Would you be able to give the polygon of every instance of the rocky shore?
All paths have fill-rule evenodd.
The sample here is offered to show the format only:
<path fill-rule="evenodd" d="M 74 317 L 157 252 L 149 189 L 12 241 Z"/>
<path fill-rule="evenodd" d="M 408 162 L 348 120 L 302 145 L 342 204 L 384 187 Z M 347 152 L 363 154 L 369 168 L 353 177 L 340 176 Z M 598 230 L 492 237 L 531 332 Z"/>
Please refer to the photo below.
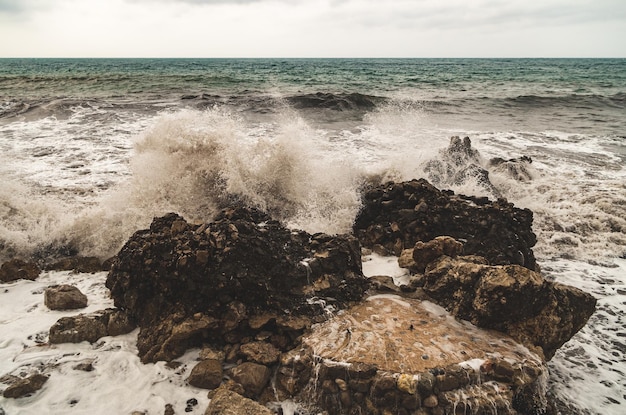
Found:
<path fill-rule="evenodd" d="M 187 381 L 192 386 L 209 390 L 210 403 L 205 414 L 285 413 L 277 402 L 295 401 L 298 413 L 359 414 L 533 414 L 556 413 L 546 394 L 547 362 L 561 345 L 582 328 L 595 309 L 595 299 L 582 291 L 544 280 L 533 254 L 532 212 L 515 207 L 503 199 L 493 201 L 440 191 L 424 179 L 374 186 L 363 194 L 364 207 L 355 222 L 353 235 L 312 234 L 288 229 L 261 211 L 243 206 L 226 207 L 212 222 L 194 224 L 173 213 L 154 219 L 149 229 L 137 231 L 112 260 L 106 283 L 117 308 L 60 319 L 49 331 L 49 343 L 94 342 L 104 336 L 115 336 L 139 328 L 137 343 L 139 357 L 144 364 L 163 361 L 176 366 L 176 359 L 192 348 L 200 349 L 198 361 Z M 361 255 L 367 250 L 398 257 L 398 264 L 411 272 L 407 283 L 398 287 L 389 276 L 364 276 Z M 88 301 L 71 287 L 59 286 L 46 290 L 46 305 L 64 309 L 85 307 Z M 4 398 L 16 399 L 46 385 L 40 374 L 34 379 L 2 376 Z M 11 261 L 0 269 L 1 282 L 37 277 L 38 268 L 24 261 Z"/>

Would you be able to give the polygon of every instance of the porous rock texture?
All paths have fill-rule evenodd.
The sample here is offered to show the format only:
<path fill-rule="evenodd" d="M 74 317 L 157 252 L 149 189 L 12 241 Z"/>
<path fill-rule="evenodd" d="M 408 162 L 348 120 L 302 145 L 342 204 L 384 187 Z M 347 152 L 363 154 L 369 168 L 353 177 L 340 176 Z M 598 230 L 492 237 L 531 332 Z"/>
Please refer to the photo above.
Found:
<path fill-rule="evenodd" d="M 258 210 L 239 206 L 223 210 L 212 223 L 191 224 L 176 214 L 155 218 L 149 229 L 136 232 L 116 256 L 106 282 L 117 307 L 125 310 L 141 329 L 138 338 L 139 354 L 144 362 L 173 359 L 189 348 L 208 342 L 220 344 L 234 344 L 263 330 L 265 325 L 277 330 L 270 342 L 279 350 L 289 347 L 316 316 L 322 316 L 329 308 L 340 309 L 361 298 L 369 285 L 361 270 L 360 246 L 355 237 L 346 236 L 311 235 L 301 231 L 291 231 Z"/>
<path fill-rule="evenodd" d="M 363 195 L 363 207 L 355 220 L 354 232 L 364 247 L 382 246 L 390 253 L 399 256 L 404 249 L 413 248 L 417 241 L 427 242 L 438 236 L 449 236 L 464 242 L 464 254 L 469 255 L 479 255 L 485 257 L 492 265 L 516 264 L 534 270 L 538 268 L 532 249 L 536 242 L 536 236 L 532 231 L 533 214 L 530 210 L 517 208 L 503 199 L 492 201 L 485 197 L 475 197 L 456 195 L 451 191 L 440 191 L 424 179 L 397 183 L 391 182 L 374 187 Z"/>

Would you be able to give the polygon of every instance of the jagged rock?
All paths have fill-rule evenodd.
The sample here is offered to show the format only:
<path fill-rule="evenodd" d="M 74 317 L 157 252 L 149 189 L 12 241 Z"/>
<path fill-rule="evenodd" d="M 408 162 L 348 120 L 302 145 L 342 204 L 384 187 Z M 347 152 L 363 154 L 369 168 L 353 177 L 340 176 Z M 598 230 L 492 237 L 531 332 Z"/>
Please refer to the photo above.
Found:
<path fill-rule="evenodd" d="M 240 352 L 245 356 L 248 361 L 265 365 L 269 365 L 277 362 L 280 356 L 280 351 L 270 343 L 258 341 L 244 344 L 240 347 Z"/>
<path fill-rule="evenodd" d="M 268 367 L 260 364 L 249 362 L 245 362 L 230 370 L 230 377 L 236 382 L 242 385 L 247 395 L 254 397 L 259 395 L 263 390 L 270 380 L 271 372 Z"/>
<path fill-rule="evenodd" d="M 0 282 L 5 283 L 15 281 L 20 279 L 33 280 L 37 279 L 41 271 L 36 264 L 18 259 L 13 259 L 2 264 L 0 268 Z"/>
<path fill-rule="evenodd" d="M 215 389 L 221 384 L 223 375 L 222 362 L 217 360 L 211 359 L 201 361 L 193 368 L 191 373 L 187 380 L 188 383 L 192 386 L 205 389 Z"/>
<path fill-rule="evenodd" d="M 478 150 L 472 148 L 470 137 L 461 138 L 457 136 L 452 136 L 448 147 L 440 151 L 438 157 L 426 163 L 424 170 L 428 178 L 432 184 L 440 188 L 444 188 L 454 185 L 460 185 L 472 180 L 486 190 L 495 197 L 500 197 L 500 192 L 494 187 L 489 178 L 489 173 L 486 169 L 482 167 L 483 162 Z"/>
<path fill-rule="evenodd" d="M 3 394 L 4 398 L 20 398 L 33 393 L 41 389 L 48 379 L 48 377 L 44 375 L 40 374 L 36 374 L 20 380 L 12 384 L 4 390 Z"/>
<path fill-rule="evenodd" d="M 93 273 L 106 270 L 101 260 L 96 257 L 90 257 L 72 256 L 74 257 L 61 258 L 49 264 L 45 268 L 46 270 L 65 271 L 73 271 L 81 273 Z"/>
<path fill-rule="evenodd" d="M 454 258 L 463 252 L 463 244 L 448 236 L 439 236 L 428 242 L 417 241 L 413 249 L 412 256 L 414 263 L 413 269 L 420 273 L 423 273 L 429 263 L 444 255 Z"/>
<path fill-rule="evenodd" d="M 533 175 L 528 167 L 532 162 L 531 158 L 527 156 L 521 156 L 523 157 L 506 160 L 499 158 L 491 158 L 488 164 L 488 167 L 492 167 L 497 171 L 501 172 L 516 180 L 525 182 L 533 180 Z"/>
<path fill-rule="evenodd" d="M 122 311 L 114 309 L 107 309 L 87 314 L 81 314 L 77 316 L 69 317 L 64 317 L 58 320 L 49 330 L 49 341 L 54 344 L 63 343 L 78 343 L 84 341 L 92 343 L 105 336 L 112 335 L 124 334 L 125 329 L 131 332 L 133 325 L 126 326 L 114 324 L 110 325 L 111 320 L 117 321 L 126 319 L 119 315 Z M 113 333 L 108 332 L 110 326 Z"/>
<path fill-rule="evenodd" d="M 464 243 L 464 254 L 484 256 L 491 264 L 519 264 L 531 269 L 538 269 L 531 247 L 536 243 L 536 237 L 532 230 L 533 213 L 527 209 L 518 209 L 502 198 L 494 202 L 481 198 L 456 195 L 451 191 L 440 191 L 425 180 L 421 179 L 398 183 L 391 182 L 371 189 L 363 197 L 363 208 L 355 220 L 354 231 L 363 246 L 372 248 L 376 245 L 381 245 L 389 252 L 400 255 L 403 249 L 410 249 L 419 241 L 427 242 L 438 236 L 450 236 Z"/>
<path fill-rule="evenodd" d="M 546 359 L 551 359 L 557 349 L 583 327 L 595 309 L 596 301 L 594 297 L 578 289 L 547 281 L 538 273 L 517 265 L 493 266 L 468 262 L 462 258 L 454 259 L 442 256 L 438 261 L 431 263 L 424 276 L 424 291 L 453 314 L 479 326 L 494 329 L 508 334 L 524 344 L 541 347 Z"/>
<path fill-rule="evenodd" d="M 263 213 L 253 209 L 238 207 L 223 210 L 211 224 L 190 224 L 178 215 L 170 214 L 154 220 L 149 229 L 136 232 L 117 255 L 106 282 L 117 307 L 125 309 L 141 328 L 138 339 L 139 354 L 144 362 L 174 359 L 187 348 L 199 346 L 207 339 L 234 344 L 247 337 L 253 337 L 264 328 L 258 325 L 258 316 L 272 315 L 263 324 L 275 325 L 278 331 L 270 342 L 280 350 L 288 350 L 294 341 L 307 325 L 299 321 L 297 330 L 280 324 L 280 320 L 297 322 L 300 316 L 316 317 L 323 317 L 329 309 L 340 309 L 361 298 L 369 283 L 362 274 L 359 242 L 352 236 L 313 235 L 287 229 Z M 193 315 L 201 315 L 205 324 L 193 323 Z M 178 330 L 183 321 L 188 329 Z"/>
<path fill-rule="evenodd" d="M 252 414 L 259 415 L 273 415 L 273 412 L 267 408 L 252 400 L 244 397 L 239 394 L 224 388 L 219 388 L 211 400 L 207 409 L 204 415 L 248 415 Z"/>
<path fill-rule="evenodd" d="M 50 310 L 67 310 L 83 308 L 87 307 L 88 301 L 87 297 L 76 287 L 68 285 L 56 285 L 46 288 L 44 295 L 44 303 Z"/>

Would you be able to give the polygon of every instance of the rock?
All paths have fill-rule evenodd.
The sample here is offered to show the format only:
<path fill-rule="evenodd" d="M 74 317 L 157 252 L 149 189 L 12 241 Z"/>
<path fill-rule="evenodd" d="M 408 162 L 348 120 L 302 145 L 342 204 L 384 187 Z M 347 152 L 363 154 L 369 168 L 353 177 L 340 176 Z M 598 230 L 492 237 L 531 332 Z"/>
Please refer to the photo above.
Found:
<path fill-rule="evenodd" d="M 126 334 L 131 332 L 136 328 L 135 324 L 131 321 L 127 313 L 121 310 L 114 309 L 116 310 L 110 309 L 112 310 L 108 311 L 109 316 L 107 324 L 107 335 L 112 336 L 116 336 Z"/>
<path fill-rule="evenodd" d="M 282 356 L 275 384 L 278 394 L 287 385 L 299 401 L 313 402 L 330 413 L 412 413 L 421 407 L 435 409 L 440 413 L 455 413 L 460 397 L 472 403 L 471 413 L 490 413 L 494 401 L 500 413 L 512 415 L 517 413 L 513 403 L 514 395 L 524 396 L 520 385 L 541 384 L 547 374 L 547 368 L 542 358 L 504 334 L 480 329 L 465 322 L 460 322 L 433 303 L 397 295 L 383 294 L 373 296 L 326 321 L 314 326 L 303 336 L 302 347 Z M 303 378 L 312 380 L 306 387 L 292 387 Z M 528 405 L 539 414 L 543 408 L 538 399 L 536 406 Z M 350 411 L 342 412 L 349 405 Z M 497 390 L 507 391 L 501 394 Z"/>
<path fill-rule="evenodd" d="M 454 185 L 461 185 L 471 180 L 482 187 L 496 197 L 500 197 L 500 192 L 494 187 L 489 178 L 489 173 L 486 169 L 482 167 L 483 163 L 482 159 L 478 151 L 471 146 L 471 141 L 469 137 L 461 138 L 457 136 L 452 136 L 448 147 L 439 152 L 439 157 L 426 163 L 424 170 L 429 180 L 437 187 L 444 188 Z"/>
<path fill-rule="evenodd" d="M 594 297 L 580 290 L 547 281 L 538 273 L 517 265 L 492 266 L 466 261 L 462 258 L 456 259 L 442 257 L 428 268 L 424 276 L 424 291 L 453 314 L 479 326 L 497 330 L 508 334 L 517 340 L 531 347 L 536 346 L 541 348 L 546 359 L 550 359 L 558 348 L 584 326 L 595 309 L 596 301 Z"/>
<path fill-rule="evenodd" d="M 288 350 L 306 327 L 306 323 L 297 329 L 281 326 L 278 320 L 285 318 L 295 321 L 305 315 L 310 326 L 311 318 L 325 318 L 329 309 L 338 310 L 361 298 L 370 283 L 362 274 L 359 242 L 351 236 L 310 235 L 304 232 L 289 230 L 260 211 L 241 207 L 224 209 L 213 222 L 199 225 L 188 223 L 178 215 L 170 214 L 154 220 L 149 229 L 136 232 L 116 256 L 106 282 L 117 307 L 126 310 L 141 329 L 138 338 L 139 355 L 144 362 L 173 359 L 184 352 L 186 348 L 202 346 L 205 339 L 234 344 L 248 337 L 255 337 L 271 319 L 279 331 L 270 341 L 278 350 Z M 194 322 L 194 315 L 202 315 L 201 321 Z M 271 316 L 265 323 L 258 316 Z"/>
<path fill-rule="evenodd" d="M 403 249 L 412 249 L 418 241 L 427 242 L 439 236 L 449 236 L 464 243 L 464 254 L 484 256 L 491 264 L 518 264 L 534 270 L 538 269 L 532 250 L 537 238 L 532 231 L 533 213 L 527 209 L 518 209 L 502 198 L 494 202 L 484 198 L 456 195 L 451 191 L 440 191 L 425 180 L 421 179 L 398 183 L 389 182 L 371 189 L 363 195 L 363 207 L 355 221 L 354 232 L 363 246 L 371 248 L 377 245 L 382 246 L 388 251 L 400 256 Z"/>
<path fill-rule="evenodd" d="M 523 157 L 506 160 L 499 158 L 493 158 L 489 160 L 488 167 L 494 168 L 494 170 L 503 173 L 512 178 L 519 181 L 525 182 L 533 180 L 533 175 L 529 166 L 532 162 L 531 158 L 527 156 L 521 156 Z"/>
<path fill-rule="evenodd" d="M 221 384 L 223 375 L 222 363 L 217 360 L 210 359 L 201 361 L 193 368 L 191 373 L 187 380 L 188 383 L 192 386 L 205 389 L 215 389 Z"/>
<path fill-rule="evenodd" d="M 84 341 L 92 343 L 105 336 L 112 335 L 124 334 L 125 330 L 132 331 L 133 325 L 123 326 L 119 326 L 115 323 L 110 325 L 110 321 L 125 320 L 124 312 L 114 309 L 107 309 L 92 313 L 79 315 L 71 317 L 64 317 L 58 320 L 49 330 L 49 341 L 54 344 L 65 343 L 78 343 Z M 108 331 L 111 326 L 112 334 Z"/>
<path fill-rule="evenodd" d="M 267 408 L 252 400 L 244 397 L 227 389 L 219 388 L 211 400 L 207 409 L 204 415 L 248 415 L 252 414 L 259 415 L 273 415 L 273 412 Z"/>
<path fill-rule="evenodd" d="M 98 257 L 91 257 L 73 256 L 59 259 L 49 264 L 45 267 L 46 270 L 63 271 L 72 271 L 80 273 L 94 273 L 106 270 L 106 267 Z"/>
<path fill-rule="evenodd" d="M 412 252 L 412 258 L 414 262 L 413 269 L 420 273 L 423 273 L 427 266 L 436 259 L 444 255 L 454 258 L 463 252 L 463 244 L 448 236 L 439 236 L 427 242 L 418 241 L 415 245 Z"/>
<path fill-rule="evenodd" d="M 37 279 L 41 271 L 36 264 L 17 259 L 13 259 L 2 264 L 0 268 L 0 282 L 5 283 L 15 281 L 20 279 L 33 280 Z"/>
<path fill-rule="evenodd" d="M 5 389 L 3 393 L 4 398 L 20 398 L 28 395 L 40 390 L 43 386 L 48 380 L 47 376 L 40 374 L 36 374 L 23 379 L 22 379 L 14 383 Z"/>
<path fill-rule="evenodd" d="M 280 356 L 280 351 L 270 343 L 264 342 L 249 342 L 251 343 L 243 344 L 240 348 L 240 352 L 245 356 L 248 361 L 265 365 L 269 365 L 277 362 Z"/>
<path fill-rule="evenodd" d="M 46 288 L 44 295 L 44 303 L 50 310 L 66 310 L 84 308 L 87 306 L 88 300 L 86 296 L 76 287 L 68 285 L 56 285 Z"/>
<path fill-rule="evenodd" d="M 173 406 L 170 404 L 166 404 L 165 407 L 164 411 L 164 415 L 175 415 L 175 412 Z"/>
<path fill-rule="evenodd" d="M 237 366 L 230 371 L 231 378 L 236 382 L 242 385 L 247 395 L 254 397 L 259 395 L 263 390 L 269 381 L 271 374 L 270 369 L 266 366 L 250 362 L 246 362 Z"/>

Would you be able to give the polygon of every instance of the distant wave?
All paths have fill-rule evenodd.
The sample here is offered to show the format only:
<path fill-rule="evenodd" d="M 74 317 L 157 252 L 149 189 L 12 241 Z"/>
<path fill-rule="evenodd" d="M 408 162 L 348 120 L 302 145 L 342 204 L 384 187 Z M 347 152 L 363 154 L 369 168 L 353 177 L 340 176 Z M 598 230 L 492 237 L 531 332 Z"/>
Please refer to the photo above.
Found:
<path fill-rule="evenodd" d="M 319 92 L 312 94 L 306 94 L 287 97 L 285 100 L 298 109 L 311 108 L 323 108 L 341 111 L 352 110 L 370 110 L 374 108 L 378 105 L 387 101 L 386 98 L 358 93 L 342 93 L 336 94 L 330 93 Z"/>

